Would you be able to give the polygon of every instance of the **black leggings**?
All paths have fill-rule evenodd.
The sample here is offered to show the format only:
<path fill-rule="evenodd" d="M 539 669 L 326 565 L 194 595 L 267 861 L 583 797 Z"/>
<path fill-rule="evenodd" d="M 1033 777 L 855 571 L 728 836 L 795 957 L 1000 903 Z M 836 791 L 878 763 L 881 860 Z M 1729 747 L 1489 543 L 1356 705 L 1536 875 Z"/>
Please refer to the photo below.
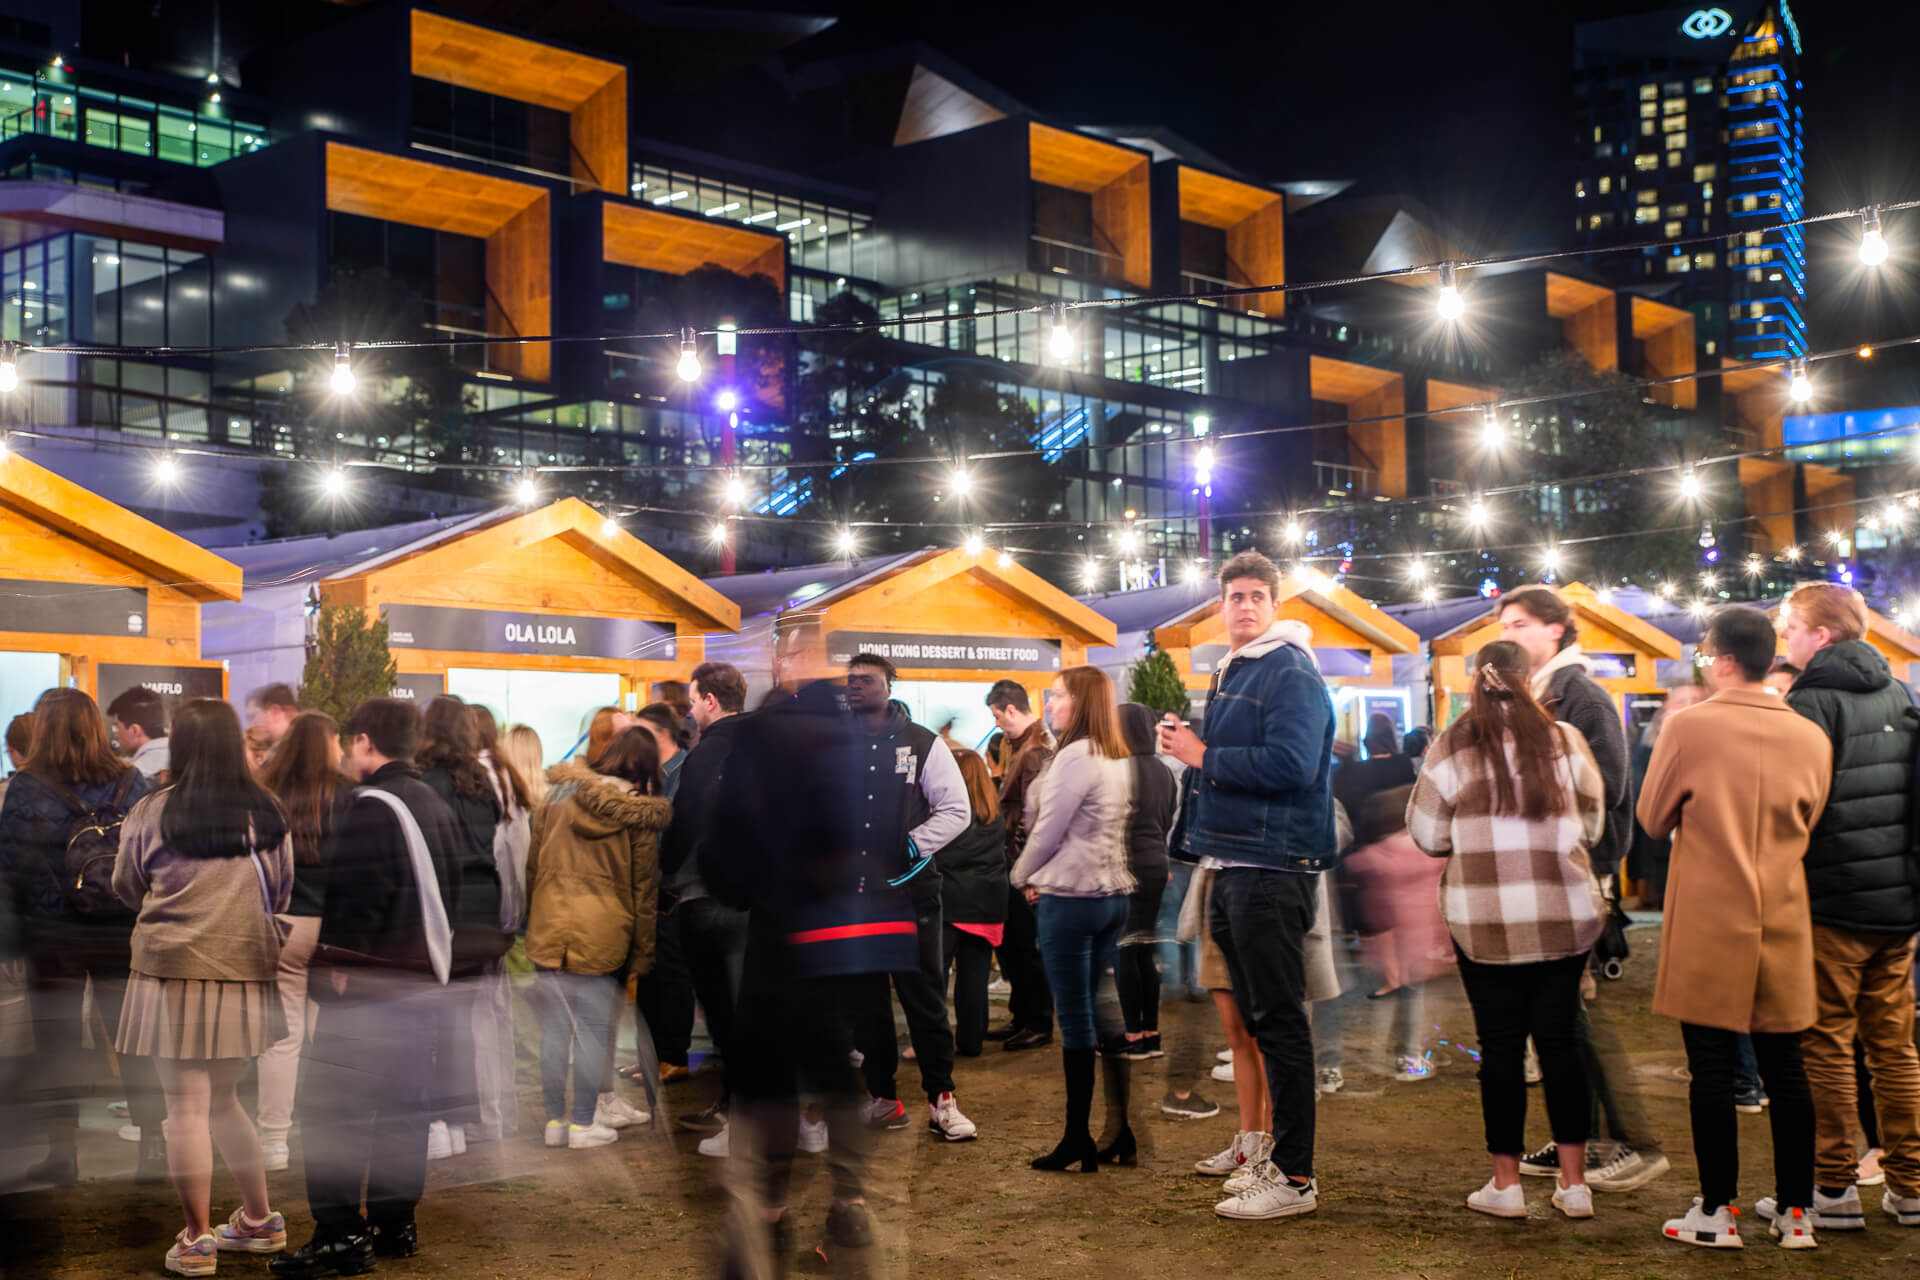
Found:
<path fill-rule="evenodd" d="M 1539 1057 L 1551 1133 L 1557 1143 L 1585 1143 L 1590 1135 L 1590 1100 L 1586 1066 L 1579 1044 L 1580 985 L 1587 953 L 1544 962 L 1512 965 L 1484 964 L 1473 961 L 1457 948 L 1460 976 L 1470 1002 L 1481 1047 L 1479 1078 L 1487 1151 L 1494 1155 L 1523 1155 L 1527 1089 L 1524 1074 L 1525 1043 L 1531 1035 Z"/>
<path fill-rule="evenodd" d="M 1114 974 L 1126 1030 L 1131 1033 L 1157 1033 L 1161 982 L 1156 959 L 1156 947 L 1150 943 L 1142 942 L 1119 946 Z"/>
<path fill-rule="evenodd" d="M 1734 1091 L 1737 1032 L 1681 1023 L 1690 1074 L 1689 1099 L 1694 1148 L 1700 1175 L 1703 1206 L 1709 1213 L 1737 1196 L 1739 1153 Z M 1768 1112 L 1773 1148 L 1777 1203 L 1783 1208 L 1810 1207 L 1814 1185 L 1813 1161 L 1815 1141 L 1813 1103 L 1803 1067 L 1798 1033 L 1752 1033 L 1751 1038 L 1760 1078 L 1770 1101 Z"/>

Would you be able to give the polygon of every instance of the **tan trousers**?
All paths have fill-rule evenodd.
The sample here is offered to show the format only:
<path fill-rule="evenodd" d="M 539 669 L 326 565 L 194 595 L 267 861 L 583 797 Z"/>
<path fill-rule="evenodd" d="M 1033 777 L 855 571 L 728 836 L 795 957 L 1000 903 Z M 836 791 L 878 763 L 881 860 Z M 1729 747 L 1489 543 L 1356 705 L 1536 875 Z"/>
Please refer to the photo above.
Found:
<path fill-rule="evenodd" d="M 1863 1046 L 1884 1145 L 1882 1163 L 1890 1189 L 1903 1196 L 1920 1195 L 1920 1056 L 1914 1042 L 1913 937 L 1855 932 L 1814 925 L 1817 1022 L 1802 1036 L 1805 1070 L 1814 1095 L 1816 1129 L 1815 1170 L 1817 1186 L 1832 1189 L 1855 1184 L 1857 1099 L 1853 1046 L 1856 1034 Z"/>
<path fill-rule="evenodd" d="M 277 981 L 288 1033 L 258 1059 L 258 1125 L 262 1142 L 286 1142 L 291 1127 L 302 1046 L 311 1036 L 317 1009 L 307 998 L 308 965 L 316 945 L 320 922 L 319 916 L 278 916 L 288 933 L 279 953 Z"/>

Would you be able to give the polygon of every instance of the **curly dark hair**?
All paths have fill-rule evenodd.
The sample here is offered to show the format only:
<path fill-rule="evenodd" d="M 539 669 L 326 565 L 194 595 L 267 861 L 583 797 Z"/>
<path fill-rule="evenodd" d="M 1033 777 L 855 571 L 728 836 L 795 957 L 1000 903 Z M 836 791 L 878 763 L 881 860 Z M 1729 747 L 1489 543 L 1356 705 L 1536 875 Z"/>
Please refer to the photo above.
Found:
<path fill-rule="evenodd" d="M 464 798 L 497 802 L 488 773 L 479 759 L 479 738 L 469 706 L 456 695 L 440 695 L 430 703 L 424 715 L 422 737 L 415 756 L 415 765 L 423 771 L 441 769 L 447 774 L 454 792 Z"/>

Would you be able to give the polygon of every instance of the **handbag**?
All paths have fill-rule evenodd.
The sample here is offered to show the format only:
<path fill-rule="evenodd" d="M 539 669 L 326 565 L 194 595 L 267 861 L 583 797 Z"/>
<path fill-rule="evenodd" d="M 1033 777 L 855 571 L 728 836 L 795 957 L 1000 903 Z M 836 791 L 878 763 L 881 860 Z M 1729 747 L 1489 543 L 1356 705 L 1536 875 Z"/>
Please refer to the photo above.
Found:
<path fill-rule="evenodd" d="M 263 862 L 252 838 L 253 833 L 250 821 L 249 826 L 249 850 L 256 874 L 263 902 L 263 909 L 278 946 L 284 947 L 291 935 L 292 922 L 274 911 Z"/>

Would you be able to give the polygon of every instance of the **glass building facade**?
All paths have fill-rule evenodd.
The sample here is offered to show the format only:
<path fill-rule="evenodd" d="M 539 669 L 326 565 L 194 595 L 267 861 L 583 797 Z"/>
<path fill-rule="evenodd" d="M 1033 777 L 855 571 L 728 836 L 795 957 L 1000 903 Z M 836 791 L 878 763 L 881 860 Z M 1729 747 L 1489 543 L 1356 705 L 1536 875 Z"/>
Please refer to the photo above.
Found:
<path fill-rule="evenodd" d="M 72 76 L 0 68 L 0 143 L 24 135 L 41 135 L 185 165 L 210 166 L 265 147 L 269 142 L 264 125 L 230 117 L 211 99 L 189 108 L 144 97 L 106 91 L 73 82 Z"/>

